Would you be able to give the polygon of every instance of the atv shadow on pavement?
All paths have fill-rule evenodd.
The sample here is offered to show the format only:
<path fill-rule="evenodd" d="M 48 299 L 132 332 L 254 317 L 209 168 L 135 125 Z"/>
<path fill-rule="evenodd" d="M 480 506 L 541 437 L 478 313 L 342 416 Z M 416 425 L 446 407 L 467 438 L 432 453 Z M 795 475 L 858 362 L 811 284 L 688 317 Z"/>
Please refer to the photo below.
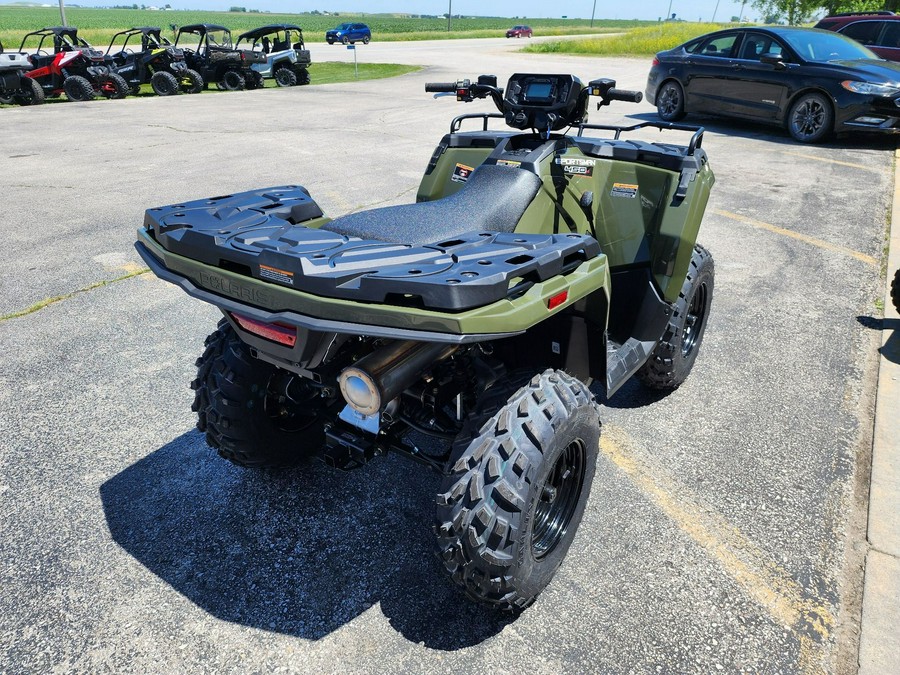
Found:
<path fill-rule="evenodd" d="M 624 384 L 617 392 L 615 396 L 606 397 L 600 386 L 592 386 L 592 391 L 598 402 L 605 407 L 619 409 L 633 409 L 655 404 L 670 395 L 671 391 L 652 389 L 633 379 Z"/>
<path fill-rule="evenodd" d="M 856 316 L 858 323 L 868 329 L 881 331 L 888 330 L 893 331 L 883 346 L 879 348 L 879 352 L 883 357 L 892 362 L 900 364 L 900 320 L 889 318 L 878 318 L 865 315 Z"/>
<path fill-rule="evenodd" d="M 169 585 L 217 619 L 312 640 L 322 639 L 377 604 L 395 629 L 411 641 L 434 649 L 455 650 L 478 644 L 502 631 L 513 618 L 470 602 L 446 580 L 432 551 L 432 536 L 421 516 L 431 511 L 440 480 L 399 457 L 389 457 L 353 473 L 336 472 L 317 462 L 286 472 L 246 471 L 218 459 L 197 432 L 185 433 L 102 484 L 100 493 L 112 539 Z"/>

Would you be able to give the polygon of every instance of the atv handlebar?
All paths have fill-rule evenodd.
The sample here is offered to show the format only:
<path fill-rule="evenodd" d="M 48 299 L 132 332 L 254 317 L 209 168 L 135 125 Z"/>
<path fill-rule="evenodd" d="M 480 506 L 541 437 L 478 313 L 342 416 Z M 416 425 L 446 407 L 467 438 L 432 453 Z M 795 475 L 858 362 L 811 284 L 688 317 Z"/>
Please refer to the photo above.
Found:
<path fill-rule="evenodd" d="M 428 93 L 455 93 L 457 89 L 457 83 L 426 83 L 425 90 Z"/>
<path fill-rule="evenodd" d="M 606 92 L 604 99 L 636 103 L 642 102 L 643 96 L 643 92 L 612 88 Z"/>

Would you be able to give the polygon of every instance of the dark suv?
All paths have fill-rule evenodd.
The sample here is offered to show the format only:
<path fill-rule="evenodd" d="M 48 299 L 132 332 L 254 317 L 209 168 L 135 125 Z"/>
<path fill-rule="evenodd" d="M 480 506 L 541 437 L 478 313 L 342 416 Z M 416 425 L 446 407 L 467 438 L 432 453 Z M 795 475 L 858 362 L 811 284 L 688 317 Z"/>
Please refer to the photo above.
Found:
<path fill-rule="evenodd" d="M 895 61 L 900 61 L 900 15 L 887 11 L 881 12 L 853 13 L 841 13 L 826 17 L 819 21 L 814 27 L 838 32 L 864 45 L 884 59 Z"/>
<path fill-rule="evenodd" d="M 358 41 L 364 44 L 368 44 L 371 39 L 371 33 L 370 29 L 366 24 L 358 23 L 343 23 L 333 29 L 326 32 L 326 41 L 330 44 L 337 42 L 344 44 L 353 44 Z"/>

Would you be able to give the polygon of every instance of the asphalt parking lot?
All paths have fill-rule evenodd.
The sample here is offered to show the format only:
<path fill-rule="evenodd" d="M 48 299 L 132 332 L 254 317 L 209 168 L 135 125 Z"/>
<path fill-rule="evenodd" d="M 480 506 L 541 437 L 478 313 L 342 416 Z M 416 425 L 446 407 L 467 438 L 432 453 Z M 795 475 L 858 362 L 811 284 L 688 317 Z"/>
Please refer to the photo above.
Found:
<path fill-rule="evenodd" d="M 397 456 L 344 475 L 320 466 L 279 474 L 243 471 L 217 458 L 194 429 L 189 384 L 205 335 L 215 328 L 217 313 L 143 271 L 131 242 L 147 207 L 270 185 L 302 183 L 329 215 L 413 200 L 422 170 L 453 115 L 486 109 L 424 94 L 424 83 L 494 72 L 503 81 L 514 71 L 572 72 L 586 80 L 609 75 L 623 88 L 643 89 L 649 60 L 520 55 L 504 40 L 374 44 L 358 51 L 362 60 L 423 64 L 423 71 L 389 80 L 190 97 L 133 99 L 0 110 L 4 206 L 0 220 L 0 316 L 16 314 L 47 298 L 58 299 L 36 311 L 0 320 L 0 662 L 8 672 L 731 672 L 849 672 L 856 666 L 877 350 L 884 233 L 894 186 L 893 139 L 849 138 L 814 147 L 796 145 L 779 129 L 707 119 L 704 145 L 717 178 L 699 239 L 716 257 L 716 289 L 712 315 L 698 363 L 685 386 L 660 400 L 631 383 L 603 406 L 602 454 L 588 509 L 568 559 L 536 604 L 515 620 L 473 606 L 456 592 L 431 554 L 432 499 L 439 480 Z M 653 120 L 652 107 L 645 103 L 592 114 L 592 121 Z M 315 60 L 353 58 L 342 48 L 316 45 Z"/>

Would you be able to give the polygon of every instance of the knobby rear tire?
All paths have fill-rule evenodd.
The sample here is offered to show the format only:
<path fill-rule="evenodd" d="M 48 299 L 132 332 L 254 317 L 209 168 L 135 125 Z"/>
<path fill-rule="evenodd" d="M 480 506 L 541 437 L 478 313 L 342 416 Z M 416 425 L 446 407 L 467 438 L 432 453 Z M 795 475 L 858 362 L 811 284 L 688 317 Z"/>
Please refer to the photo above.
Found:
<path fill-rule="evenodd" d="M 580 382 L 562 371 L 546 370 L 519 387 L 517 381 L 500 381 L 486 392 L 480 407 L 482 424 L 464 429 L 454 443 L 449 462 L 450 471 L 437 495 L 435 529 L 437 553 L 454 582 L 472 599 L 513 613 L 528 607 L 550 582 L 568 551 L 584 512 L 596 466 L 600 433 L 599 410 L 588 389 Z"/>
<path fill-rule="evenodd" d="M 206 434 L 207 443 L 221 456 L 235 464 L 246 467 L 288 467 L 298 463 L 324 446 L 324 423 L 315 414 L 315 401 L 305 409 L 301 424 L 287 416 L 279 416 L 276 411 L 272 388 L 275 378 L 290 378 L 290 374 L 254 357 L 247 345 L 240 340 L 232 327 L 223 319 L 215 332 L 206 338 L 204 352 L 196 362 L 198 373 L 190 387 L 196 392 L 192 410 L 197 413 L 197 428 Z"/>
<path fill-rule="evenodd" d="M 891 286 L 890 297 L 891 295 L 892 302 L 897 312 L 900 313 L 900 268 L 895 273 Z"/>
<path fill-rule="evenodd" d="M 696 360 L 708 321 L 714 291 L 714 262 L 710 253 L 703 246 L 695 245 L 688 272 L 664 334 L 647 361 L 637 373 L 637 377 L 648 387 L 659 390 L 674 390 L 686 380 Z"/>

